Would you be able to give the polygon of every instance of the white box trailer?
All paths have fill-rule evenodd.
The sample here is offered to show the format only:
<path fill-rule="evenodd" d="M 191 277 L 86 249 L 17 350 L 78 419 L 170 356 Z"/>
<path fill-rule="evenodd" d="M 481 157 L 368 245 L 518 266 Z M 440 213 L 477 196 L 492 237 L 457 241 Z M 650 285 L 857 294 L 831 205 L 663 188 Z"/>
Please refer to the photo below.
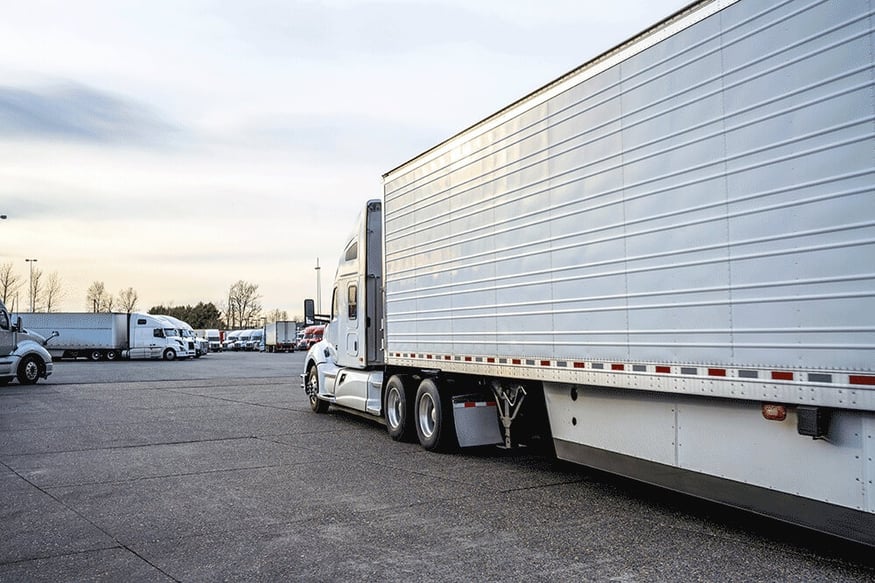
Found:
<path fill-rule="evenodd" d="M 139 359 L 159 359 L 172 360 L 189 355 L 183 340 L 169 323 L 153 315 L 141 313 L 84 313 L 69 312 L 65 313 L 22 313 L 21 317 L 25 328 L 47 337 L 58 331 L 57 337 L 51 338 L 45 346 L 56 359 L 85 357 L 94 360 L 114 360 L 122 358 Z"/>
<path fill-rule="evenodd" d="M 297 323 L 293 321 L 276 321 L 265 325 L 265 350 L 268 352 L 292 352 L 295 348 L 297 332 Z"/>
<path fill-rule="evenodd" d="M 368 202 L 339 263 L 327 340 L 307 354 L 304 386 L 317 413 L 334 404 L 384 418 L 393 439 L 415 435 L 426 449 L 525 439 L 527 426 L 550 436 L 556 456 L 875 546 L 875 205 L 875 116 L 872 5 L 865 0 L 772 2 L 708 0 L 697 3 L 384 175 L 384 200 Z M 470 414 L 477 406 L 495 409 L 496 415 Z M 543 410 L 550 432 L 536 426 Z"/>

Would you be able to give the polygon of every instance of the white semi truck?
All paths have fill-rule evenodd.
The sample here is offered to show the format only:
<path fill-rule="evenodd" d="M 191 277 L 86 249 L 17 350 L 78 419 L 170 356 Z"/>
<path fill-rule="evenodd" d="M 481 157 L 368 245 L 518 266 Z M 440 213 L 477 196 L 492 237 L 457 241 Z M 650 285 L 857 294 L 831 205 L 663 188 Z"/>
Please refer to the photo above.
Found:
<path fill-rule="evenodd" d="M 702 0 L 383 175 L 383 199 L 368 202 L 339 260 L 326 339 L 309 351 L 305 361 L 305 389 L 316 413 L 337 406 L 382 419 L 395 440 L 414 436 L 428 450 L 549 437 L 558 457 L 869 544 L 875 544 L 875 84 L 873 4 L 867 0 Z"/>
<path fill-rule="evenodd" d="M 222 335 L 218 329 L 199 329 L 194 331 L 198 337 L 206 339 L 209 352 L 222 352 Z"/>
<path fill-rule="evenodd" d="M 14 321 L 4 304 L 0 300 L 0 386 L 5 385 L 17 378 L 20 384 L 28 385 L 37 383 L 40 378 L 46 379 L 53 373 L 53 361 L 51 355 L 44 346 L 47 338 L 24 330 L 20 316 Z"/>
<path fill-rule="evenodd" d="M 209 352 L 209 344 L 206 338 L 198 336 L 196 332 L 190 324 L 175 317 L 167 315 L 159 315 L 157 317 L 167 322 L 171 326 L 177 330 L 179 336 L 183 341 L 188 351 L 188 356 L 198 358 Z"/>
<path fill-rule="evenodd" d="M 68 312 L 64 313 L 25 313 L 20 316 L 27 331 L 46 336 L 58 333 L 44 345 L 56 359 L 84 357 L 94 360 L 114 360 L 122 358 L 137 359 L 158 359 L 173 360 L 187 357 L 190 352 L 175 327 L 159 317 L 142 313 L 83 313 Z"/>

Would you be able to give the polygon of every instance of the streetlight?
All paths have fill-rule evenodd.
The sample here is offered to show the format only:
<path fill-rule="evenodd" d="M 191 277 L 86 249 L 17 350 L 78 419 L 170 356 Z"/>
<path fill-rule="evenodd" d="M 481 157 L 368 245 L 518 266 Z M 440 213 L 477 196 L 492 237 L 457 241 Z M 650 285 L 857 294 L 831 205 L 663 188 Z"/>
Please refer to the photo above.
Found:
<path fill-rule="evenodd" d="M 36 259 L 25 259 L 26 262 L 30 264 L 30 311 L 32 314 L 35 310 L 34 296 L 33 281 L 33 264 L 39 260 Z"/>
<path fill-rule="evenodd" d="M 315 270 L 316 272 L 316 282 L 317 286 L 316 295 L 316 309 L 317 313 L 321 314 L 321 282 L 320 273 L 319 258 L 317 257 Z"/>

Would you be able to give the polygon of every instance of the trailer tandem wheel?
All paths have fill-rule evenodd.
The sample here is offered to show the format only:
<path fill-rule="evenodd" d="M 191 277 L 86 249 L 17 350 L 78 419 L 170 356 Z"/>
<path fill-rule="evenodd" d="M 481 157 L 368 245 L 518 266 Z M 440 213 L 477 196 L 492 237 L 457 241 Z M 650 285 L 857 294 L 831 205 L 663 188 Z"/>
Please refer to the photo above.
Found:
<path fill-rule="evenodd" d="M 412 441 L 414 433 L 414 417 L 413 402 L 404 383 L 407 379 L 394 374 L 387 382 L 384 396 L 383 409 L 384 417 L 389 435 L 394 441 Z"/>
<path fill-rule="evenodd" d="M 427 378 L 421 381 L 416 394 L 414 409 L 416 430 L 419 441 L 422 447 L 427 450 L 445 452 L 454 449 L 456 445 L 452 415 L 452 408 L 450 403 L 442 397 L 435 380 Z"/>

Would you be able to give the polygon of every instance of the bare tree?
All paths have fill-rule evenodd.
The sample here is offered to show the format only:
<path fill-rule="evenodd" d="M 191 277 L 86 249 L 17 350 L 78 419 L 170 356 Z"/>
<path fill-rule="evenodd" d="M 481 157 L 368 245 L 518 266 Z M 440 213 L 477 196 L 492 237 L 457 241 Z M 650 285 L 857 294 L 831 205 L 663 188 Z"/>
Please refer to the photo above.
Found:
<path fill-rule="evenodd" d="M 138 294 L 131 286 L 126 289 L 121 290 L 118 294 L 118 309 L 125 312 L 133 312 L 136 310 L 138 299 Z"/>
<path fill-rule="evenodd" d="M 30 285 L 30 292 L 28 297 L 34 312 L 43 311 L 40 302 L 42 294 L 43 284 L 43 271 L 35 267 L 29 277 Z"/>
<path fill-rule="evenodd" d="M 13 270 L 13 264 L 10 262 L 0 264 L 0 297 L 3 303 L 8 305 L 10 301 L 22 283 L 18 276 Z"/>
<path fill-rule="evenodd" d="M 95 281 L 88 288 L 86 297 L 87 309 L 97 312 L 111 312 L 113 308 L 114 298 L 106 291 L 104 282 L 99 281 Z"/>
<path fill-rule="evenodd" d="M 47 276 L 45 284 L 42 291 L 41 300 L 41 304 L 47 313 L 55 311 L 60 300 L 64 298 L 64 292 L 62 286 L 62 281 L 57 271 L 54 271 Z"/>
<path fill-rule="evenodd" d="M 250 321 L 258 318 L 262 308 L 260 302 L 261 296 L 258 292 L 258 285 L 240 280 L 232 285 L 229 291 L 228 300 L 229 307 L 227 317 L 232 328 L 245 325 Z"/>
<path fill-rule="evenodd" d="M 273 323 L 279 321 L 284 321 L 289 320 L 288 315 L 286 310 L 275 309 L 267 313 L 266 318 L 266 323 Z"/>

